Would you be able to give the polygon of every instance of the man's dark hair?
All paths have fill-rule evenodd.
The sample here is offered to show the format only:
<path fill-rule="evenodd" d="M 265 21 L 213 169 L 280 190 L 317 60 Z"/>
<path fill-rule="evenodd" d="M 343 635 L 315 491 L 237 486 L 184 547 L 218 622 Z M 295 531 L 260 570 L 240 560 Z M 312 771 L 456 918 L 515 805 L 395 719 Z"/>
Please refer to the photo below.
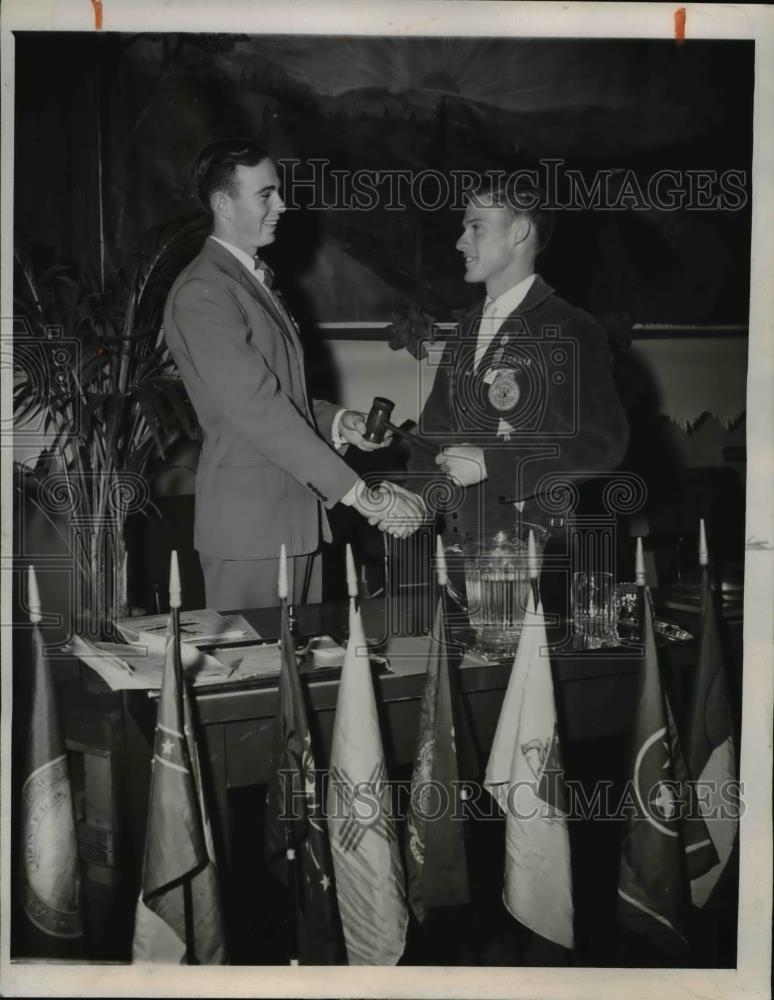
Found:
<path fill-rule="evenodd" d="M 212 143 L 204 147 L 198 154 L 191 168 L 191 180 L 193 188 L 201 203 L 207 211 L 211 211 L 210 198 L 215 191 L 223 191 L 233 198 L 238 193 L 235 181 L 235 173 L 238 166 L 255 166 L 269 157 L 268 151 L 253 141 L 245 139 L 224 139 Z"/>
<path fill-rule="evenodd" d="M 469 193 L 469 197 L 491 198 L 494 204 L 507 209 L 513 214 L 526 217 L 536 234 L 536 253 L 540 254 L 548 245 L 554 228 L 554 212 L 547 207 L 544 192 L 520 173 L 505 174 L 497 172 L 493 174 L 482 174 Z"/>

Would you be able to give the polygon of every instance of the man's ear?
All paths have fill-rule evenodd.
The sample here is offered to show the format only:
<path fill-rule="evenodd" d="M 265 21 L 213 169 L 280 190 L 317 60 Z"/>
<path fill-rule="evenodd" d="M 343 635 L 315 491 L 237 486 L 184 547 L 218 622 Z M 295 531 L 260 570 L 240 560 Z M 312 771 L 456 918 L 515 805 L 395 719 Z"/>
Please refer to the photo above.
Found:
<path fill-rule="evenodd" d="M 529 237 L 531 230 L 531 224 L 527 216 L 521 215 L 517 215 L 511 224 L 511 228 L 512 246 L 515 247 L 525 242 Z"/>
<path fill-rule="evenodd" d="M 211 196 L 210 203 L 213 215 L 219 217 L 226 219 L 230 219 L 231 215 L 231 211 L 230 200 L 224 191 L 216 190 Z"/>

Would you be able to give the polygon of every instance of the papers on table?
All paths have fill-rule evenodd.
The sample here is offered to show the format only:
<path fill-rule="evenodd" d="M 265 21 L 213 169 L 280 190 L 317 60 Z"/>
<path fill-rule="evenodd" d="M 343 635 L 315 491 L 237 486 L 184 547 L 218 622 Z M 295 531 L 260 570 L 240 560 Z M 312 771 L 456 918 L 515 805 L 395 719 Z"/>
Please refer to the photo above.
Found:
<path fill-rule="evenodd" d="M 69 644 L 70 651 L 82 661 L 96 671 L 112 690 L 142 689 L 160 690 L 165 657 L 163 641 L 160 650 L 155 642 L 135 645 L 116 643 L 97 643 L 76 635 Z M 280 674 L 280 652 L 277 644 L 254 644 L 204 653 L 192 646 L 181 646 L 181 658 L 186 677 L 194 688 Z"/>
<path fill-rule="evenodd" d="M 279 675 L 281 668 L 281 655 L 279 643 L 250 645 L 214 650 L 213 655 L 227 670 L 229 679 L 243 679 L 264 676 Z"/>
<path fill-rule="evenodd" d="M 236 641 L 242 641 L 250 639 L 260 639 L 260 635 L 247 622 L 241 615 L 224 616 L 210 608 L 196 611 L 186 611 L 180 613 L 181 646 L 214 646 Z M 168 624 L 169 614 L 123 618 L 114 623 L 128 643 L 147 645 L 149 649 L 163 651 Z"/>

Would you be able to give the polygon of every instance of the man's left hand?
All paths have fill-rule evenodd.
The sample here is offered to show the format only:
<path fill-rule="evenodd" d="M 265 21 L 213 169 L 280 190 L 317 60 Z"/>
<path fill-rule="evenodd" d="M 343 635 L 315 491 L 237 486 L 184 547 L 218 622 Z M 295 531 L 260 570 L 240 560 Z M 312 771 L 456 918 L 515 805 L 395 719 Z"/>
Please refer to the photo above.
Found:
<path fill-rule="evenodd" d="M 366 452 L 377 450 L 388 446 L 392 439 L 392 432 L 388 429 L 385 433 L 383 441 L 378 443 L 369 442 L 363 436 L 366 430 L 366 414 L 352 410 L 345 410 L 341 415 L 338 431 L 341 437 L 347 442 Z"/>
<path fill-rule="evenodd" d="M 464 487 L 469 487 L 485 480 L 487 476 L 484 452 L 482 448 L 472 445 L 459 445 L 446 448 L 437 455 L 435 461 L 448 476 Z"/>

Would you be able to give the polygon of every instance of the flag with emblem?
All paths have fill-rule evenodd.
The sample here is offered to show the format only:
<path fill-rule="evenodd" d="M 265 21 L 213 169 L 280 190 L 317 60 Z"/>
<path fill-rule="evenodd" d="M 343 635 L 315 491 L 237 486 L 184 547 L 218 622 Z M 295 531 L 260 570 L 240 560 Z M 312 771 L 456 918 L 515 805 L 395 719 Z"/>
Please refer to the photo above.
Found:
<path fill-rule="evenodd" d="M 445 590 L 442 590 L 437 604 L 420 713 L 419 735 L 412 776 L 407 825 L 406 871 L 409 903 L 418 920 L 423 921 L 432 909 L 465 904 L 470 901 L 469 875 L 460 794 L 459 773 L 455 740 L 455 687 L 453 683 L 445 607 Z"/>
<path fill-rule="evenodd" d="M 538 603 L 536 610 L 526 609 L 521 634 L 486 770 L 485 784 L 506 815 L 506 851 L 503 901 L 509 912 L 532 931 L 565 948 L 574 947 L 570 848 L 567 821 L 567 797 L 561 760 L 554 689 L 542 604 Z"/>
<path fill-rule="evenodd" d="M 166 641 L 166 653 L 154 743 L 141 891 L 136 909 L 132 960 L 139 962 L 218 964 L 226 960 L 217 871 L 208 816 L 203 797 L 197 749 L 194 739 L 188 692 L 184 681 L 179 692 L 175 668 L 175 640 L 171 618 Z"/>
<path fill-rule="evenodd" d="M 657 948 L 675 953 L 684 947 L 688 896 L 688 878 L 680 772 L 682 768 L 678 740 L 660 678 L 649 594 L 643 585 L 640 596 L 640 615 L 643 656 L 640 668 L 639 693 L 633 732 L 633 756 L 631 786 L 633 807 L 623 839 L 618 889 L 620 921 L 626 929 L 648 937 Z M 699 832 L 698 841 L 706 841 L 706 830 L 696 827 Z"/>
<path fill-rule="evenodd" d="M 343 944 L 326 820 L 323 814 L 318 774 L 313 753 L 306 709 L 288 619 L 287 600 L 281 600 L 281 636 L 282 664 L 279 688 L 279 708 L 275 718 L 272 774 L 267 796 L 266 857 L 276 875 L 293 890 L 292 916 L 300 964 L 339 964 L 343 959 Z M 289 847 L 295 854 L 295 860 L 287 861 L 286 854 Z M 289 878 L 288 864 L 295 864 L 294 878 Z"/>
<path fill-rule="evenodd" d="M 327 811 L 339 905 L 349 965 L 396 965 L 404 950 L 408 913 L 405 895 L 405 880 L 394 822 L 368 653 L 360 612 L 353 596 L 350 600 L 348 643 L 339 686 L 332 745 L 327 800 Z"/>
<path fill-rule="evenodd" d="M 42 958 L 73 958 L 83 955 L 83 930 L 80 871 L 73 804 L 65 745 L 60 725 L 55 690 L 38 623 L 40 619 L 40 602 L 34 570 L 30 567 L 28 604 L 32 626 L 29 636 L 31 657 L 25 668 L 25 677 L 18 677 L 20 691 L 28 691 L 24 765 L 19 814 L 20 822 L 19 862 L 17 874 L 21 913 L 19 926 L 14 927 L 14 935 L 24 952 Z"/>
<path fill-rule="evenodd" d="M 734 806 L 733 797 L 729 800 L 729 788 L 736 787 L 737 767 L 725 661 L 721 644 L 716 610 L 706 565 L 702 572 L 702 599 L 699 654 L 688 719 L 687 740 L 687 765 L 691 778 L 700 785 L 699 806 L 717 855 L 715 863 L 698 873 L 690 872 L 692 901 L 698 906 L 705 905 L 726 866 L 736 840 L 738 825 L 738 813 Z"/>

